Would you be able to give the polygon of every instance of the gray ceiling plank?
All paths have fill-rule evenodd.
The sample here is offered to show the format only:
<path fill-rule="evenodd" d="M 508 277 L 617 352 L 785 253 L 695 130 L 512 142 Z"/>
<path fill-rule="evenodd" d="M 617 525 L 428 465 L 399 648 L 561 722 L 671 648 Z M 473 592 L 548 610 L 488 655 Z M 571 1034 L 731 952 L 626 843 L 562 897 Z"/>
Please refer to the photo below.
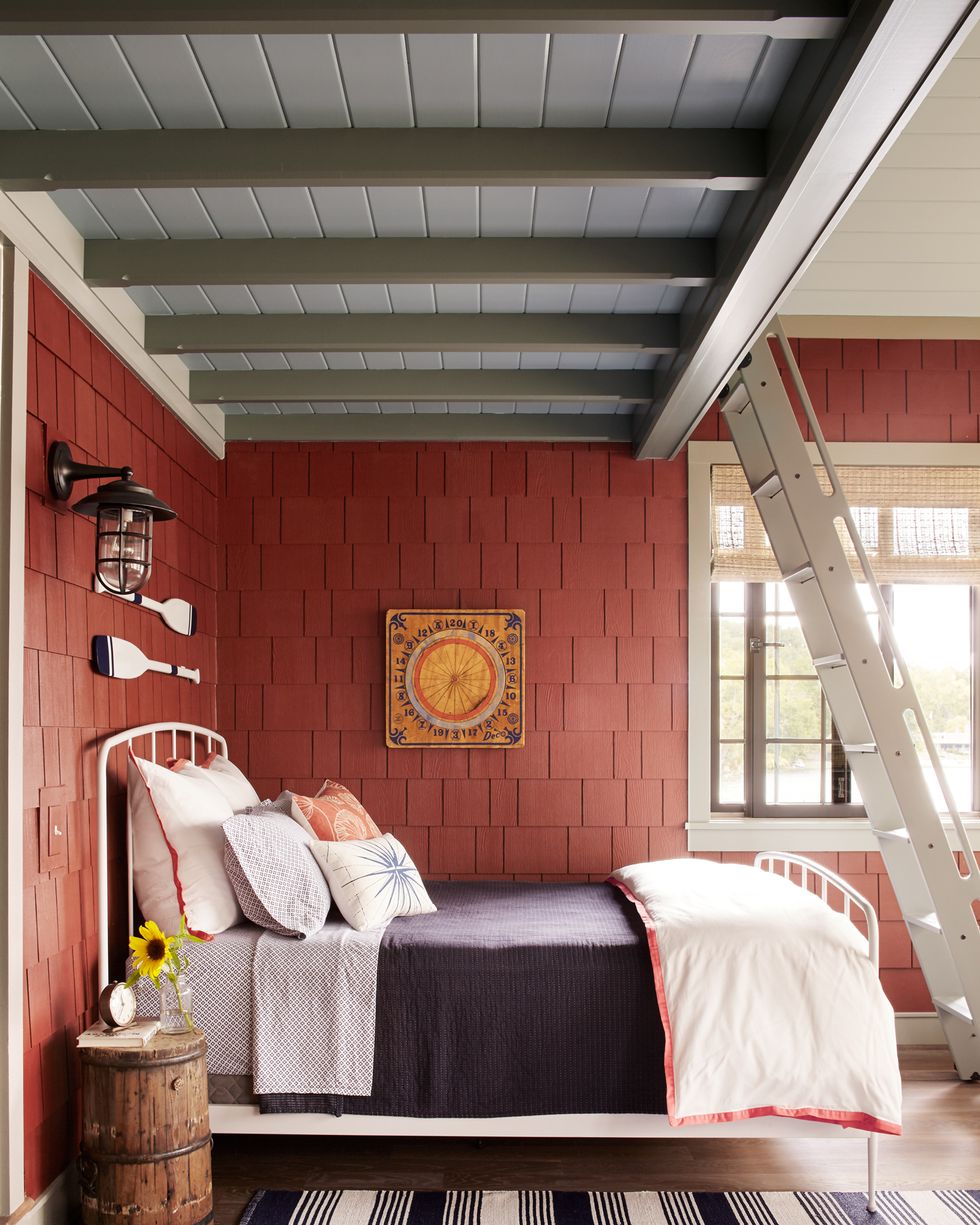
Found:
<path fill-rule="evenodd" d="M 316 238 L 322 235 L 320 223 L 309 192 L 302 189 L 268 186 L 255 188 L 255 197 L 272 238 Z"/>
<path fill-rule="evenodd" d="M 392 309 L 395 314 L 401 313 L 422 314 L 434 314 L 436 310 L 434 287 L 425 284 L 388 285 L 388 293 Z"/>
<path fill-rule="evenodd" d="M 610 106 L 608 122 L 613 127 L 665 127 L 670 125 L 695 41 L 692 36 L 665 37 L 656 35 L 628 34 L 624 40 L 617 77 Z"/>
<path fill-rule="evenodd" d="M 118 41 L 151 104 L 158 119 L 165 128 L 221 128 L 221 116 L 186 37 L 175 35 L 135 35 L 122 35 Z"/>
<path fill-rule="evenodd" d="M 311 187 L 310 192 L 324 234 L 339 237 L 375 237 L 375 231 L 366 191 L 363 186 L 346 187 Z"/>
<path fill-rule="evenodd" d="M 690 286 L 707 284 L 714 275 L 714 243 L 703 239 L 535 239 L 481 238 L 475 239 L 287 239 L 171 241 L 89 241 L 85 248 L 85 279 L 96 287 L 143 284 L 196 285 L 203 283 L 265 285 L 348 283 L 355 285 L 417 282 L 442 284 L 538 282 L 600 282 L 670 281 Z"/>
<path fill-rule="evenodd" d="M 409 65 L 415 109 L 416 123 L 420 126 L 474 128 L 478 122 L 477 83 L 477 36 L 473 34 L 410 34 L 407 39 Z"/>
<path fill-rule="evenodd" d="M 426 219 L 421 186 L 387 186 L 366 188 L 372 216 L 375 235 L 382 238 L 397 237 L 425 237 L 427 233 Z"/>
<path fill-rule="evenodd" d="M 23 111 L 38 128 L 63 129 L 92 129 L 97 125 L 78 93 L 43 41 L 33 36 L 0 37 L 0 80 Z"/>
<path fill-rule="evenodd" d="M 335 43 L 352 122 L 355 128 L 409 128 L 415 123 L 404 35 L 399 33 L 338 34 Z"/>
<path fill-rule="evenodd" d="M 549 185 L 672 185 L 729 190 L 755 190 L 766 176 L 763 133 L 704 128 L 689 131 L 585 128 L 541 129 L 286 129 L 118 131 L 20 131 L 0 133 L 0 189 L 44 192 L 59 187 L 268 187 L 496 185 L 503 187 Z"/>
<path fill-rule="evenodd" d="M 397 350 L 440 351 L 464 350 L 495 351 L 541 350 L 572 351 L 672 352 L 677 348 L 678 320 L 668 315 L 619 314 L 515 315 L 493 314 L 394 315 L 378 314 L 276 316 L 212 314 L 150 318 L 146 322 L 145 347 L 151 353 L 266 351 Z"/>
<path fill-rule="evenodd" d="M 330 35 L 266 35 L 262 42 L 280 100 L 291 128 L 349 127 L 351 122 L 333 40 Z"/>
<path fill-rule="evenodd" d="M 482 33 L 479 38 L 479 121 L 484 127 L 533 128 L 542 125 L 550 36 L 546 33 L 527 35 Z"/>
<path fill-rule="evenodd" d="M 766 40 L 758 36 L 723 37 L 709 35 L 698 40 L 691 58 L 672 121 L 675 128 L 696 129 L 710 123 L 725 126 L 734 125 L 756 68 L 765 53 Z"/>
<path fill-rule="evenodd" d="M 90 189 L 86 193 L 91 203 L 116 234 L 125 233 L 138 240 L 146 239 L 150 240 L 167 238 L 166 232 L 139 191 L 105 191 L 98 189 Z"/>
<path fill-rule="evenodd" d="M 558 33 L 552 37 L 544 113 L 545 126 L 559 128 L 585 128 L 604 127 L 607 121 L 623 34 L 594 35 Z"/>
<path fill-rule="evenodd" d="M 51 196 L 63 213 L 85 239 L 112 239 L 117 237 L 115 231 L 83 191 L 74 190 L 55 191 Z"/>
<path fill-rule="evenodd" d="M 263 129 L 284 127 L 285 119 L 261 42 L 255 33 L 230 36 L 194 35 L 190 41 L 225 126 L 236 129 Z"/>
<path fill-rule="evenodd" d="M 253 192 L 250 188 L 211 188 L 203 187 L 198 190 L 198 194 L 220 236 L 226 239 L 249 238 L 269 236 L 270 231 Z"/>
<path fill-rule="evenodd" d="M 638 232 L 650 191 L 648 187 L 641 185 L 628 188 L 595 187 L 592 195 L 586 228 L 586 236 L 635 237 Z"/>
<path fill-rule="evenodd" d="M 527 289 L 523 283 L 493 285 L 480 284 L 480 310 L 483 314 L 500 313 L 522 315 L 525 309 Z"/>
<path fill-rule="evenodd" d="M 552 237 L 584 237 L 593 188 L 589 186 L 563 187 L 558 186 L 541 186 L 536 190 L 532 232 L 533 236 Z"/>
<path fill-rule="evenodd" d="M 396 370 L 330 371 L 204 371 L 191 373 L 189 397 L 194 403 L 316 400 L 372 401 L 383 400 L 458 400 L 462 401 L 523 400 L 609 400 L 636 403 L 649 402 L 653 393 L 653 378 L 648 372 L 535 370 L 491 371 L 464 369 L 432 371 Z"/>
<path fill-rule="evenodd" d="M 535 189 L 528 186 L 482 186 L 479 192 L 480 218 L 480 234 L 489 237 L 531 237 Z"/>
<path fill-rule="evenodd" d="M 131 67 L 114 38 L 67 35 L 47 37 L 47 45 L 100 127 L 104 129 L 155 129 L 161 126 Z"/>
<path fill-rule="evenodd" d="M 431 186 L 422 188 L 428 235 L 432 237 L 475 237 L 479 235 L 480 191 L 478 186 L 446 187 Z"/>
<path fill-rule="evenodd" d="M 397 0 L 287 0 L 272 6 L 258 0 L 173 0 L 164 7 L 136 6 L 126 0 L 40 0 L 7 0 L 0 15 L 0 32 L 7 34 L 40 33 L 239 33 L 244 32 L 310 34 L 319 33 L 440 32 L 489 33 L 561 31 L 603 33 L 625 31 L 670 33 L 724 33 L 733 30 L 779 38 L 833 38 L 839 33 L 847 13 L 846 0 L 783 0 L 763 6 L 754 0 L 624 0 L 611 7 L 598 0 L 552 0 L 547 4 L 501 6 L 492 0 L 438 0 L 400 4 Z"/>
<path fill-rule="evenodd" d="M 349 414 L 335 402 L 316 406 L 315 415 L 292 415 L 281 417 L 257 416 L 240 412 L 228 415 L 224 423 L 226 440 L 345 441 L 506 441 L 585 442 L 630 441 L 632 426 L 631 416 L 554 413 L 539 412 L 504 416 L 485 412 L 429 412 L 410 414 Z"/>
<path fill-rule="evenodd" d="M 219 237 L 219 232 L 197 193 L 183 189 L 155 188 L 146 188 L 141 193 L 168 236 L 179 239 L 197 239 Z M 125 237 L 131 236 L 126 232 Z"/>

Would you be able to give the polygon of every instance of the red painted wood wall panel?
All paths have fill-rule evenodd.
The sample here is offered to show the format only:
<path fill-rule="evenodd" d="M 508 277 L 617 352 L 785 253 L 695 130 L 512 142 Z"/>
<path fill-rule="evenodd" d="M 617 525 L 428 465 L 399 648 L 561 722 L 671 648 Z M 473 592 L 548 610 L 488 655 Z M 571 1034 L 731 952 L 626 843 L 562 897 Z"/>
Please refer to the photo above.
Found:
<path fill-rule="evenodd" d="M 28 1189 L 36 1195 L 74 1152 L 77 1101 L 72 1038 L 91 1017 L 95 986 L 95 905 L 92 860 L 95 742 L 105 731 L 177 715 L 218 726 L 261 792 L 318 787 L 324 776 L 338 777 L 358 792 L 381 825 L 396 832 L 428 875 L 599 880 L 616 864 L 687 853 L 686 471 L 683 463 L 637 464 L 622 446 L 231 443 L 224 465 L 212 459 L 39 280 L 32 282 L 28 480 L 27 641 L 25 659 L 25 930 Z M 394 606 L 521 606 L 527 611 L 528 735 L 524 750 L 386 750 L 383 738 L 383 612 Z M 980 347 L 974 343 L 813 340 L 796 347 L 829 439 L 979 441 Z M 182 516 L 160 531 L 152 593 L 193 599 L 202 617 L 197 639 L 178 639 L 147 614 L 91 594 L 92 524 L 51 504 L 43 478 L 46 445 L 57 437 L 70 441 L 81 459 L 132 465 Z M 889 883 L 875 854 L 820 855 L 880 904 L 884 984 L 900 1010 L 929 1008 Z M 92 676 L 88 641 L 95 632 L 119 632 L 151 653 L 201 666 L 206 683 L 198 690 L 156 676 L 125 684 Z M 712 412 L 695 437 L 719 438 L 719 418 Z M 52 822 L 67 830 L 67 848 L 47 836 Z"/>
<path fill-rule="evenodd" d="M 215 723 L 218 464 L 61 301 L 34 275 L 30 286 L 27 486 L 24 835 L 25 847 L 25 1141 L 27 1194 L 36 1197 L 75 1156 L 78 1136 L 78 1078 L 74 1039 L 94 1018 L 97 983 L 97 921 L 94 868 L 96 757 L 99 739 L 112 731 L 158 719 L 185 719 L 211 726 Z M 157 598 L 178 595 L 197 605 L 200 629 L 193 639 L 175 635 L 153 615 L 92 591 L 95 522 L 53 501 L 46 486 L 46 449 L 55 440 L 67 441 L 80 462 L 129 466 L 179 513 L 179 520 L 156 527 L 154 569 L 146 591 Z M 136 681 L 111 681 L 92 673 L 91 636 L 111 632 L 129 639 L 152 656 L 201 668 L 201 687 L 151 673 Z M 73 502 L 96 485 L 88 482 L 76 486 Z M 117 947 L 124 947 L 125 933 L 117 922 Z"/>

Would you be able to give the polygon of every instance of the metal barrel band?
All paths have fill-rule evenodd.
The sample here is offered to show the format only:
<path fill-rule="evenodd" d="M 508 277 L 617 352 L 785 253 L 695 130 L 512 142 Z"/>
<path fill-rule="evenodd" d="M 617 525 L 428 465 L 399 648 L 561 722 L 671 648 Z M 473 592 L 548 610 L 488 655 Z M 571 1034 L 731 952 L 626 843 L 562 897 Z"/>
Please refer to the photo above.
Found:
<path fill-rule="evenodd" d="M 210 1133 L 192 1143 L 176 1149 L 150 1154 L 118 1154 L 94 1153 L 88 1149 L 82 1149 L 79 1160 L 99 1164 L 133 1165 L 150 1164 L 171 1160 L 188 1155 L 214 1142 Z"/>
<path fill-rule="evenodd" d="M 121 1070 L 152 1070 L 157 1068 L 179 1064 L 191 1064 L 198 1056 L 198 1052 L 171 1056 L 165 1058 L 139 1061 L 120 1059 L 107 1060 L 99 1059 L 89 1059 L 85 1057 L 86 1048 L 82 1048 L 82 1062 L 97 1067 Z"/>

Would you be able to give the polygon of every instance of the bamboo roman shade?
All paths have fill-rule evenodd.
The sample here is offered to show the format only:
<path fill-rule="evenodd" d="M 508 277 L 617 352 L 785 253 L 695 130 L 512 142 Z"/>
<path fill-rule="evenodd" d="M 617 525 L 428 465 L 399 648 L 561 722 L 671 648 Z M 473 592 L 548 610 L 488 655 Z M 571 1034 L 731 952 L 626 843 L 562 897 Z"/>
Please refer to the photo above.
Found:
<path fill-rule="evenodd" d="M 837 471 L 865 548 L 879 582 L 931 582 L 980 584 L 980 467 L 939 467 L 841 466 Z M 712 580 L 717 581 L 775 581 L 781 577 L 741 465 L 719 463 L 711 468 Z M 842 525 L 846 549 L 856 574 L 860 574 L 859 562 Z M 822 466 L 816 469 L 823 489 L 831 489 Z"/>

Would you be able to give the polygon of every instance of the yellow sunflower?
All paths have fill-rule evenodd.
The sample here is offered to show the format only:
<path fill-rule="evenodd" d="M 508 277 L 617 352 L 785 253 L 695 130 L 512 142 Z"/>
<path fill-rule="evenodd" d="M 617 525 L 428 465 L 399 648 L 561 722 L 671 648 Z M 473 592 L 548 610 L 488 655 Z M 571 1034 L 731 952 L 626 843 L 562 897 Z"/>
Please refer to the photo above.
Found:
<path fill-rule="evenodd" d="M 158 977 L 161 971 L 170 958 L 171 952 L 170 947 L 174 937 L 167 937 L 155 922 L 150 920 L 139 928 L 140 935 L 129 937 L 129 946 L 134 956 L 136 970 L 139 975 L 151 977 L 155 985 L 159 986 Z"/>

